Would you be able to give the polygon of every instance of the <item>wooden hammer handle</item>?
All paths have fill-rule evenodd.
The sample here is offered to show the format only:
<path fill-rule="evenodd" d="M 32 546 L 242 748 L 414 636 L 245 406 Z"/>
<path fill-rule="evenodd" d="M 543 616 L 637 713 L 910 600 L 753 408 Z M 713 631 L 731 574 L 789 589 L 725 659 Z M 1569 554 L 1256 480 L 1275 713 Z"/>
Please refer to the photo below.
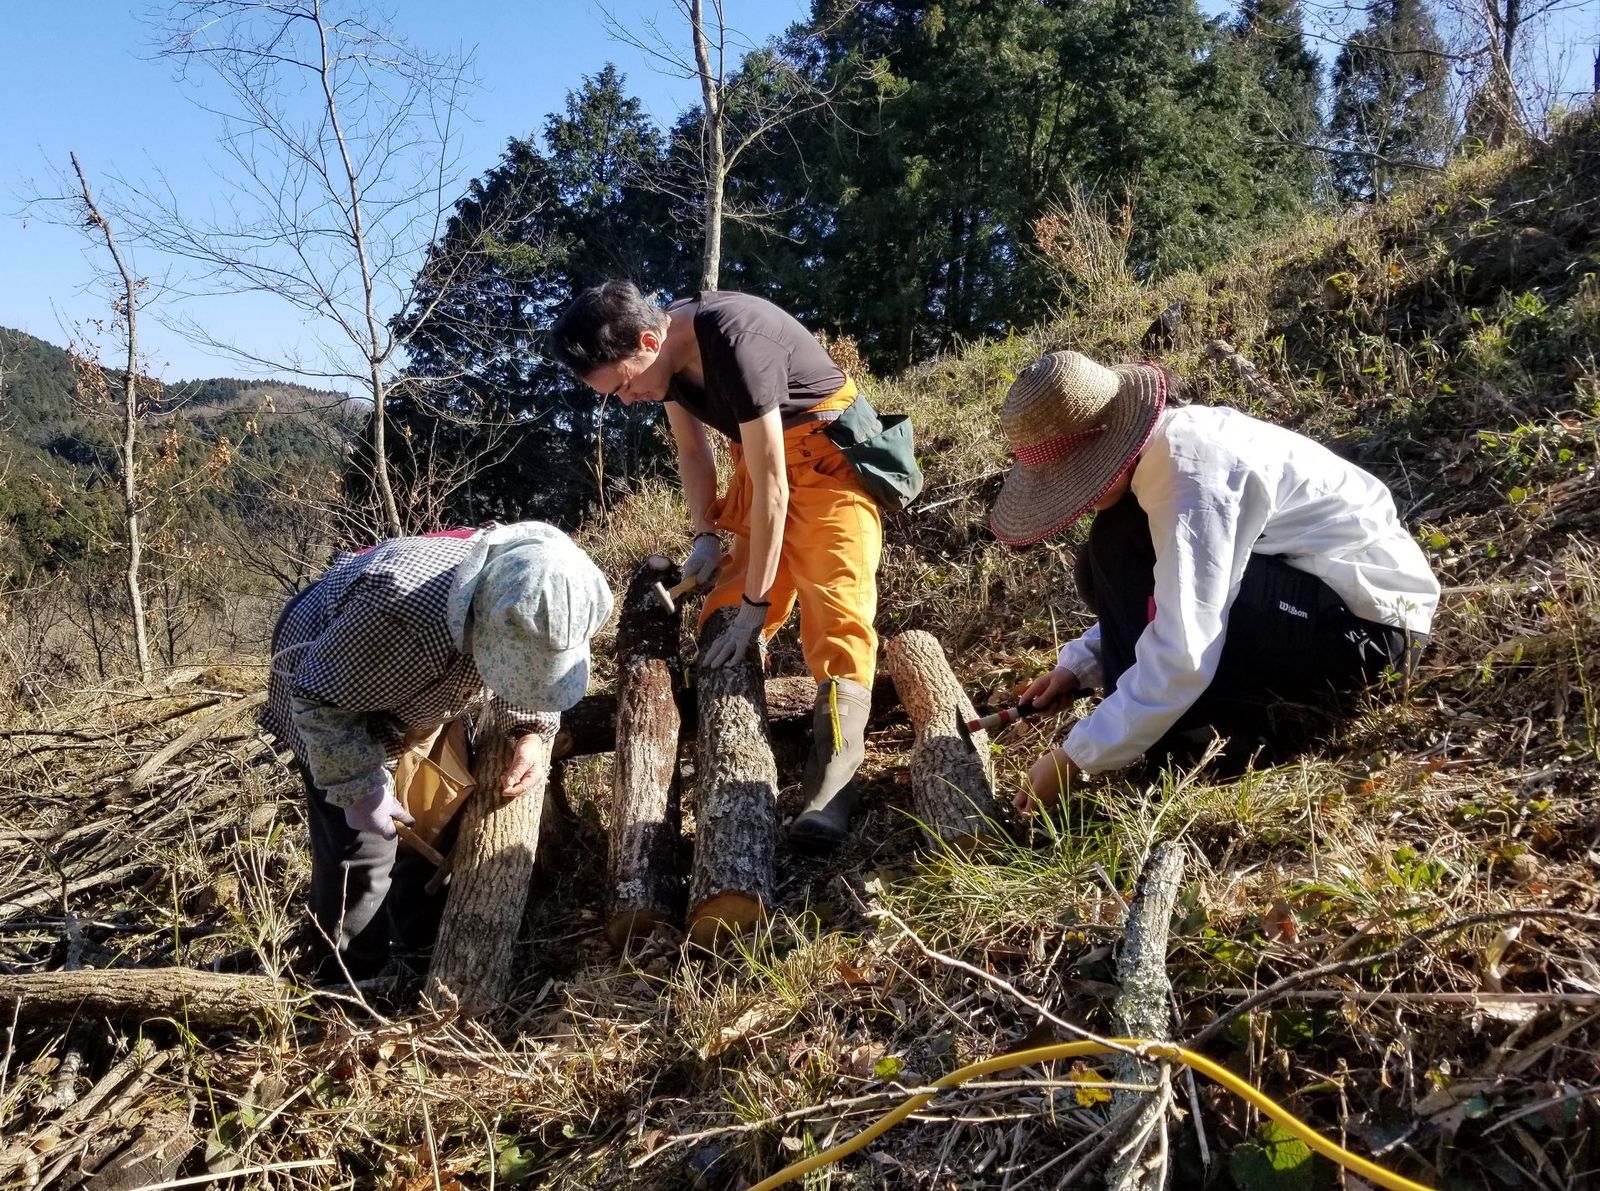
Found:
<path fill-rule="evenodd" d="M 393 823 L 398 836 L 412 848 L 436 867 L 445 865 L 445 856 L 419 836 L 412 827 L 397 819 Z"/>
<path fill-rule="evenodd" d="M 665 589 L 668 595 L 674 599 L 699 585 L 694 578 L 685 578 L 673 587 Z M 731 555 L 725 553 L 719 560 L 715 570 L 707 583 L 713 582 L 730 559 Z"/>
<path fill-rule="evenodd" d="M 668 595 L 675 600 L 686 592 L 697 586 L 697 581 L 692 578 L 686 578 L 669 588 L 665 589 Z"/>

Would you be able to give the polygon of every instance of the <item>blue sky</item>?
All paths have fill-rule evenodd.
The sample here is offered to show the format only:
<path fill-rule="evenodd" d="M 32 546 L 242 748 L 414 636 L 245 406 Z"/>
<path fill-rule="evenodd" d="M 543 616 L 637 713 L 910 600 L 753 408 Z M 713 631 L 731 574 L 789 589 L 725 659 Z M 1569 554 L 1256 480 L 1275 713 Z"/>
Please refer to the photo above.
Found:
<path fill-rule="evenodd" d="M 194 87 L 176 82 L 170 64 L 154 60 L 144 3 L 131 7 L 120 0 L 48 0 L 6 5 L 7 65 L 0 77 L 0 263 L 0 324 L 61 344 L 87 319 L 106 316 L 105 297 L 93 289 L 105 246 L 22 209 L 30 192 L 59 193 L 58 174 L 71 169 L 67 153 L 74 150 L 99 190 L 117 176 L 146 180 L 162 172 L 179 188 L 201 198 L 218 193 L 217 118 L 193 103 Z M 545 115 L 562 107 L 567 92 L 612 60 L 626 73 L 628 85 L 658 121 L 666 123 L 698 96 L 695 84 L 661 74 L 641 51 L 612 39 L 602 24 L 598 7 L 584 0 L 390 0 L 395 30 L 425 49 L 471 51 L 480 85 L 465 107 L 471 121 L 460 138 L 460 162 L 469 177 L 493 166 L 507 140 L 541 128 Z M 187 303 L 185 312 L 217 336 L 275 359 L 312 333 L 298 313 L 267 297 L 219 297 Z M 222 375 L 255 375 L 238 362 L 193 346 L 152 318 L 140 320 L 149 371 L 166 381 Z M 728 0 L 729 24 L 757 42 L 776 34 L 810 10 L 806 0 Z M 679 35 L 682 18 L 669 0 L 616 0 L 605 7 L 643 35 L 654 20 L 664 32 Z M 164 264 L 147 252 L 135 261 L 139 272 L 161 276 Z"/>

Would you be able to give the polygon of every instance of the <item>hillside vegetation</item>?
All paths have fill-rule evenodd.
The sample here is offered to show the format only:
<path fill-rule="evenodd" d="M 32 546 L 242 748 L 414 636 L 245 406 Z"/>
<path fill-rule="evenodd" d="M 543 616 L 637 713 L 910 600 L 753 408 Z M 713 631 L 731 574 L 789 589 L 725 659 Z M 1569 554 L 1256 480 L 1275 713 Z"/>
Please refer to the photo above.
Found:
<path fill-rule="evenodd" d="M 139 485 L 146 520 L 145 590 L 159 654 L 170 665 L 261 634 L 260 617 L 239 614 L 251 597 L 282 595 L 283 584 L 304 573 L 328 534 L 315 509 L 336 499 L 360 411 L 345 395 L 288 382 L 220 378 L 167 384 L 141 379 Z M 0 702 L 73 685 L 89 674 L 100 680 L 117 671 L 127 648 L 128 605 L 121 585 L 123 528 L 120 492 L 120 372 L 99 366 L 92 342 L 67 350 L 21 332 L 0 328 L 0 578 L 12 613 L 0 638 Z"/>
<path fill-rule="evenodd" d="M 1326 441 L 1386 479 L 1447 589 L 1419 680 L 1296 763 L 1233 776 L 1149 768 L 1093 784 L 1054 816 L 975 859 L 925 852 L 910 817 L 904 724 L 875 731 L 855 842 L 828 862 L 780 856 L 783 906 L 743 955 L 705 962 L 664 937 L 619 960 L 598 934 L 609 760 L 568 764 L 561 783 L 576 812 L 561 862 L 546 865 L 524 931 L 521 987 L 496 1020 L 436 1022 L 321 1001 L 266 1032 L 208 1036 L 151 1028 L 164 1065 L 110 1120 L 62 1129 L 34 1105 L 50 1087 L 73 1026 L 29 1026 L 12 1034 L 0 1106 L 12 1187 L 49 1172 L 66 1145 L 110 1147 L 162 1117 L 193 1151 L 179 1173 L 238 1170 L 233 1186 L 332 1185 L 331 1159 L 350 1186 L 398 1188 L 738 1186 L 855 1132 L 913 1088 L 971 1060 L 1058 1036 L 1017 993 L 1088 1029 L 1107 1030 L 1122 903 L 1155 841 L 1181 841 L 1187 869 L 1170 951 L 1180 1040 L 1208 1033 L 1202 1049 L 1336 1139 L 1418 1180 L 1446 1188 L 1585 1186 L 1600 1172 L 1600 898 L 1600 562 L 1593 539 L 1600 517 L 1600 123 L 1592 112 L 1570 120 L 1553 142 L 1458 162 L 1433 185 L 1340 220 L 1315 220 L 1216 269 L 1140 284 L 1125 264 L 1126 233 L 1065 212 L 1055 242 L 1064 289 L 1059 316 L 870 387 L 880 407 L 913 414 L 930 483 L 916 510 L 890 518 L 881 628 L 934 631 L 979 700 L 1005 697 L 1084 622 L 1069 585 L 1071 540 L 1011 552 L 988 536 L 984 519 L 1006 461 L 994 416 L 1012 376 L 1041 351 L 1070 346 L 1109 361 L 1153 357 L 1194 379 L 1201 400 L 1237 405 Z M 259 689 L 263 670 L 244 665 L 189 675 L 169 690 L 47 706 L 5 736 L 0 961 L 14 969 L 208 961 L 246 947 L 266 971 L 282 970 L 307 871 L 293 772 L 239 721 L 165 763 L 144 794 L 118 793 L 112 782 L 178 733 L 203 693 Z M 1109 1121 L 1092 1063 L 945 1096 L 866 1151 L 807 1179 L 806 1187 L 1051 1187 L 1082 1173 Z M 1220 1088 L 1180 1081 L 1173 1185 L 1296 1189 L 1338 1185 L 1336 1172 Z M 584 534 L 615 583 L 647 552 L 686 546 L 675 493 L 651 483 Z M 995 746 L 1007 792 L 1060 723 L 1014 727 Z M 85 1022 L 74 1037 L 99 1074 L 133 1043 Z M 1205 345 L 1224 338 L 1262 370 L 1254 394 Z M 1182 302 L 1171 343 L 1142 342 L 1156 315 Z M 1283 996 L 1230 1018 L 1248 992 L 1288 980 Z M 800 760 L 780 755 L 785 812 L 793 812 Z M 779 639 L 773 669 L 798 669 L 793 642 Z M 1339 971 L 1292 988 L 1295 974 L 1339 962 Z"/>

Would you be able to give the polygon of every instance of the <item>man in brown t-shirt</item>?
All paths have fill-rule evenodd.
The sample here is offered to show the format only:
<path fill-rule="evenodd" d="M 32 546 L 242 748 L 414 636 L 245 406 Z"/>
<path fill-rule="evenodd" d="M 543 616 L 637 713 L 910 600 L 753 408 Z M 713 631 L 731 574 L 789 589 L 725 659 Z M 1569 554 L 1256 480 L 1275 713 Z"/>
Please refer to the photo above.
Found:
<path fill-rule="evenodd" d="M 828 846 L 844 840 L 854 800 L 853 777 L 861 762 L 876 659 L 876 574 L 883 544 L 880 511 L 824 428 L 858 397 L 854 385 L 798 320 L 762 298 L 731 292 L 704 292 L 661 309 L 628 281 L 615 281 L 580 292 L 550 332 L 553 355 L 586 384 L 627 404 L 663 400 L 677 450 L 684 489 L 696 535 L 684 576 L 717 583 L 703 605 L 700 624 L 719 608 L 739 605 L 738 616 L 703 652 L 699 664 L 712 667 L 736 662 L 759 635 L 770 637 L 800 604 L 802 649 L 819 686 L 812 751 L 802 780 L 806 807 L 790 826 L 790 838 L 799 845 Z M 718 497 L 708 426 L 731 439 L 735 467 L 727 492 Z M 728 559 L 717 573 L 722 554 L 719 531 L 733 535 Z"/>

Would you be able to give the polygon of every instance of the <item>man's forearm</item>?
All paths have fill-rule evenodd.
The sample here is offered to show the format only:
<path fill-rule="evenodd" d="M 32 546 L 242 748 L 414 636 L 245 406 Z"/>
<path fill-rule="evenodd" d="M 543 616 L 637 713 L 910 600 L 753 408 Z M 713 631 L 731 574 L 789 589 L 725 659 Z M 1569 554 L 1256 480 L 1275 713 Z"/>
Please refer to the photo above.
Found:
<path fill-rule="evenodd" d="M 745 595 L 756 601 L 764 600 L 776 579 L 783 542 L 783 530 L 787 514 L 788 490 L 786 479 L 781 474 L 763 484 L 755 483 L 751 512 L 750 554 L 745 582 Z"/>
<path fill-rule="evenodd" d="M 711 532 L 715 529 L 709 518 L 709 510 L 716 497 L 717 481 L 714 461 L 708 451 L 706 454 L 680 455 L 680 473 L 686 504 L 694 533 Z"/>

